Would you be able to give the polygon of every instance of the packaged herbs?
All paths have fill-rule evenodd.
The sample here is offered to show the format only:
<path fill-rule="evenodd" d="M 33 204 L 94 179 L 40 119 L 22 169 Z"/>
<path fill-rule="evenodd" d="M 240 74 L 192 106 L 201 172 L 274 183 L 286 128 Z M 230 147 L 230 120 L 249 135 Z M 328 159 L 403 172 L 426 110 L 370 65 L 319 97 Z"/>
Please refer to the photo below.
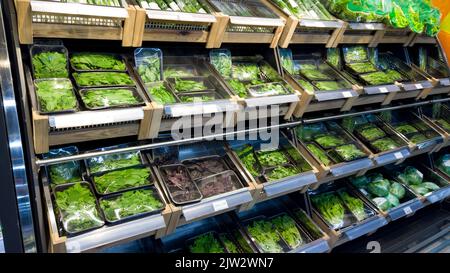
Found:
<path fill-rule="evenodd" d="M 329 80 L 330 78 L 330 77 L 319 70 L 315 67 L 310 69 L 306 69 L 302 67 L 300 70 L 300 71 L 304 76 L 305 77 L 310 80 L 313 81 Z"/>
<path fill-rule="evenodd" d="M 329 192 L 320 194 L 311 197 L 311 200 L 314 206 L 318 211 L 323 218 L 331 225 L 333 229 L 338 229 L 343 227 L 344 223 L 345 209 L 343 204 L 339 197 L 336 194 Z"/>
<path fill-rule="evenodd" d="M 100 206 L 104 213 L 106 220 L 110 222 L 115 222 L 119 220 L 133 216 L 158 210 L 163 209 L 164 205 L 159 198 L 155 198 L 156 193 L 151 189 L 144 189 L 142 190 L 129 191 L 114 197 L 104 198 L 100 201 Z"/>
<path fill-rule="evenodd" d="M 239 63 L 237 64 L 233 64 L 232 67 L 232 75 L 234 79 L 238 79 L 240 81 L 250 81 L 260 79 L 260 72 L 259 68 L 257 64 L 249 63 Z"/>
<path fill-rule="evenodd" d="M 73 91 L 73 87 L 71 81 L 67 79 L 50 79 L 48 80 L 39 80 L 35 81 L 36 93 L 41 112 L 48 113 L 66 111 L 73 111 L 77 110 L 78 106 L 77 100 Z"/>
<path fill-rule="evenodd" d="M 176 92 L 185 92 L 200 91 L 208 89 L 202 81 L 190 80 L 184 80 L 177 78 L 176 77 L 174 88 Z"/>
<path fill-rule="evenodd" d="M 224 78 L 231 78 L 232 76 L 232 63 L 231 54 L 229 50 L 219 49 L 214 49 L 216 50 L 211 50 L 210 55 L 210 62 Z"/>
<path fill-rule="evenodd" d="M 282 84 L 278 82 L 269 82 L 271 83 L 266 83 L 257 85 L 249 86 L 248 89 L 250 94 L 254 97 L 266 96 L 277 95 L 287 94 L 288 92 L 283 84 Z"/>
<path fill-rule="evenodd" d="M 215 233 L 210 232 L 199 236 L 195 238 L 191 245 L 189 245 L 189 249 L 190 253 L 225 253 L 225 250 L 222 245 L 220 241 L 215 235 Z"/>
<path fill-rule="evenodd" d="M 307 147 L 310 152 L 319 160 L 326 166 L 328 166 L 333 163 L 332 162 L 329 158 L 326 153 L 314 144 L 310 143 L 311 144 L 307 144 Z"/>
<path fill-rule="evenodd" d="M 278 232 L 282 238 L 288 245 L 292 249 L 296 248 L 303 244 L 304 241 L 295 221 L 289 215 L 283 214 L 285 215 L 278 216 L 272 219 L 271 221 L 274 227 Z"/>
<path fill-rule="evenodd" d="M 418 130 L 414 127 L 412 125 L 406 124 L 402 124 L 394 127 L 396 131 L 397 131 L 402 134 L 405 134 L 418 133 Z"/>
<path fill-rule="evenodd" d="M 99 194 L 107 194 L 134 188 L 145 186 L 150 184 L 149 179 L 151 179 L 151 172 L 148 168 L 144 167 L 133 167 L 135 168 L 130 168 L 112 171 L 93 177 L 93 181 L 96 189 Z"/>
<path fill-rule="evenodd" d="M 368 141 L 373 141 L 375 140 L 386 136 L 385 132 L 379 128 L 375 126 L 368 126 L 370 127 L 366 127 L 358 131 L 359 134 Z"/>
<path fill-rule="evenodd" d="M 265 253 L 279 253 L 283 252 L 283 248 L 278 244 L 281 238 L 271 222 L 264 220 L 255 220 L 246 227 L 251 237 L 253 237 L 255 241 L 261 248 Z"/>
<path fill-rule="evenodd" d="M 96 108 L 112 107 L 119 106 L 135 106 L 143 103 L 143 99 L 134 93 L 137 92 L 130 89 L 121 88 L 109 89 L 105 89 L 91 89 L 80 91 L 81 98 L 83 102 L 86 107 L 91 109 Z"/>
<path fill-rule="evenodd" d="M 260 163 L 263 167 L 275 167 L 284 164 L 289 163 L 289 161 L 285 154 L 281 151 L 278 150 L 274 151 L 258 151 L 257 154 L 258 159 Z"/>
<path fill-rule="evenodd" d="M 147 87 L 148 91 L 151 95 L 153 100 L 163 105 L 168 104 L 176 103 L 176 100 L 173 94 L 167 89 L 165 85 L 161 83 L 153 86 L 149 86 Z"/>
<path fill-rule="evenodd" d="M 355 63 L 367 61 L 369 59 L 368 56 L 367 48 L 364 46 L 351 46 L 343 48 L 344 55 L 344 59 L 346 63 Z"/>
<path fill-rule="evenodd" d="M 77 70 L 117 70 L 122 71 L 126 70 L 126 66 L 122 59 L 116 56 L 111 54 L 97 53 L 76 53 L 71 56 L 70 61 L 73 68 Z"/>
<path fill-rule="evenodd" d="M 137 71 L 144 83 L 149 83 L 163 80 L 162 79 L 162 53 L 160 49 L 152 48 L 139 48 L 134 51 L 135 58 L 135 62 L 137 69 Z"/>
<path fill-rule="evenodd" d="M 266 171 L 266 175 L 270 181 L 281 179 L 288 177 L 293 176 L 299 173 L 298 169 L 291 165 L 287 165 L 283 166 L 279 166 L 269 171 Z"/>
<path fill-rule="evenodd" d="M 212 101 L 216 100 L 215 96 L 211 95 L 195 95 L 190 96 L 186 95 L 183 95 L 179 96 L 181 102 L 186 103 L 205 102 Z"/>
<path fill-rule="evenodd" d="M 60 52 L 54 51 L 44 51 L 39 53 L 33 54 L 32 61 L 34 76 L 35 79 L 52 78 L 68 78 L 67 60 L 65 54 Z"/>
<path fill-rule="evenodd" d="M 343 145 L 336 148 L 335 149 L 336 153 L 345 161 L 351 161 L 356 159 L 361 158 L 366 156 L 367 155 L 356 146 L 357 145 L 351 144 L 346 144 L 348 145 Z"/>
<path fill-rule="evenodd" d="M 113 72 L 84 72 L 80 73 L 73 73 L 73 76 L 78 86 L 83 87 L 91 87 L 112 86 L 130 86 L 135 85 L 133 81 L 127 73 Z"/>
<path fill-rule="evenodd" d="M 368 84 L 373 85 L 389 84 L 393 83 L 393 82 L 398 79 L 394 79 L 384 72 L 380 71 L 376 72 L 364 74 L 359 75 L 362 79 L 368 83 Z"/>
<path fill-rule="evenodd" d="M 97 208 L 96 200 L 89 187 L 89 183 L 78 183 L 68 186 L 58 186 L 55 190 L 55 199 L 56 207 L 60 210 L 60 215 L 64 230 L 68 233 L 71 234 L 77 233 L 103 226 L 104 222 L 101 218 Z"/>
<path fill-rule="evenodd" d="M 139 152 L 134 152 L 130 153 L 126 153 L 102 156 L 90 158 L 86 160 L 87 165 L 89 169 L 90 175 L 100 172 L 109 171 L 129 167 L 140 165 L 142 164 Z"/>
<path fill-rule="evenodd" d="M 387 137 L 386 138 L 382 138 L 375 141 L 370 144 L 378 151 L 381 152 L 383 152 L 395 149 L 399 147 L 397 142 L 392 139 Z"/>
<path fill-rule="evenodd" d="M 319 82 L 315 82 L 315 84 L 319 90 L 329 91 L 336 90 L 344 89 L 345 87 L 340 82 L 336 81 L 317 81 Z"/>
<path fill-rule="evenodd" d="M 345 143 L 343 139 L 333 135 L 322 135 L 315 138 L 315 142 L 316 142 L 322 147 L 325 149 L 327 149 L 335 147 L 340 145 L 344 145 Z"/>

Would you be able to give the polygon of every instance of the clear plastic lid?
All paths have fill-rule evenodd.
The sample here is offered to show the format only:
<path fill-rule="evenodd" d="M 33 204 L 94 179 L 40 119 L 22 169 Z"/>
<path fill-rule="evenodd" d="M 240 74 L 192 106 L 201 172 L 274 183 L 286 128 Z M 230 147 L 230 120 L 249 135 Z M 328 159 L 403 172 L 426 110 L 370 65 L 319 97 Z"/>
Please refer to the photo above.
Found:
<path fill-rule="evenodd" d="M 135 66 L 140 76 L 144 83 L 148 83 L 158 81 L 163 81 L 163 55 L 162 51 L 158 48 L 137 48 L 134 52 Z"/>

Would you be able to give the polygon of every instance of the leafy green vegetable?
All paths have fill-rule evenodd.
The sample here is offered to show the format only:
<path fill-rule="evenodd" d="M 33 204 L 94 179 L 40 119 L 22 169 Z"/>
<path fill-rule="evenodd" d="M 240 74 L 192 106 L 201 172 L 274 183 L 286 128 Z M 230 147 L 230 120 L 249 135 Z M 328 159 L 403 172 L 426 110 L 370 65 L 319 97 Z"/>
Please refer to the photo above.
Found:
<path fill-rule="evenodd" d="M 276 82 L 269 82 L 271 83 L 266 83 L 254 86 L 248 86 L 250 94 L 255 97 L 266 96 L 277 95 L 286 94 L 288 93 L 283 84 Z"/>
<path fill-rule="evenodd" d="M 248 96 L 247 89 L 245 85 L 245 84 L 240 81 L 235 79 L 232 79 L 228 81 L 228 82 L 233 90 L 235 91 L 238 96 L 242 98 L 246 98 Z"/>
<path fill-rule="evenodd" d="M 403 134 L 418 133 L 418 130 L 414 127 L 408 124 L 403 124 L 394 127 L 399 133 Z"/>
<path fill-rule="evenodd" d="M 50 52 L 44 52 L 38 53 L 33 55 L 32 62 L 34 72 L 34 76 L 36 79 L 51 78 L 67 78 L 69 74 L 67 68 L 67 62 L 66 55 L 63 53 L 48 51 Z"/>
<path fill-rule="evenodd" d="M 413 167 L 409 166 L 407 167 L 406 167 L 402 173 L 398 173 L 397 175 L 397 179 L 398 179 L 402 182 L 408 185 L 418 185 L 422 183 L 423 179 L 423 174 L 417 169 Z"/>
<path fill-rule="evenodd" d="M 444 129 L 446 130 L 444 131 L 450 132 L 450 122 L 449 122 L 446 120 L 442 118 L 440 119 L 439 119 L 436 121 L 438 124 L 439 125 Z"/>
<path fill-rule="evenodd" d="M 361 221 L 367 218 L 368 216 L 365 211 L 365 207 L 363 202 L 361 199 L 351 196 L 348 192 L 344 191 L 339 191 L 339 195 L 343 201 L 344 203 L 352 213 L 357 219 L 359 221 Z"/>
<path fill-rule="evenodd" d="M 225 234 L 220 234 L 219 237 L 228 253 L 241 253 L 238 248 L 236 244 L 229 238 L 229 235 Z"/>
<path fill-rule="evenodd" d="M 371 127 L 365 128 L 360 131 L 359 130 L 359 134 L 367 140 L 369 141 L 373 141 L 380 138 L 385 137 L 386 135 L 383 130 L 375 126 Z"/>
<path fill-rule="evenodd" d="M 259 161 L 263 167 L 273 167 L 284 164 L 289 163 L 289 161 L 285 154 L 281 151 L 278 150 L 274 151 L 259 151 L 257 152 L 257 156 Z"/>
<path fill-rule="evenodd" d="M 37 98 L 42 112 L 48 113 L 53 112 L 72 110 L 77 110 L 77 101 L 75 95 L 73 91 L 73 86 L 69 80 L 43 80 L 35 82 Z"/>
<path fill-rule="evenodd" d="M 164 105 L 167 104 L 171 104 L 176 102 L 176 100 L 174 96 L 164 85 L 165 84 L 160 84 L 150 87 L 148 87 L 148 92 L 151 94 L 153 99 L 157 102 Z"/>
<path fill-rule="evenodd" d="M 351 46 L 343 49 L 344 53 L 344 58 L 347 63 L 359 63 L 367 61 L 369 59 L 368 57 L 367 48 L 364 46 Z"/>
<path fill-rule="evenodd" d="M 426 195 L 430 190 L 427 188 L 421 185 L 410 185 L 411 189 L 416 193 L 423 196 L 424 195 Z"/>
<path fill-rule="evenodd" d="M 387 199 L 383 197 L 375 197 L 377 198 L 373 198 L 372 200 L 380 210 L 384 211 L 388 211 L 391 207 L 391 205 Z"/>
<path fill-rule="evenodd" d="M 100 172 L 109 171 L 117 169 L 135 166 L 142 164 L 139 153 L 126 153 L 122 154 L 118 154 L 110 155 L 95 157 L 87 159 L 87 163 L 89 170 L 91 174 Z"/>
<path fill-rule="evenodd" d="M 370 180 L 366 177 L 368 176 L 362 175 L 364 176 L 353 177 L 349 178 L 350 182 L 355 186 L 358 188 L 366 188 L 370 182 Z"/>
<path fill-rule="evenodd" d="M 93 179 L 95 186 L 99 193 L 103 194 L 107 194 L 117 192 L 123 190 L 144 186 L 149 184 L 150 172 L 149 168 L 130 168 L 126 169 L 108 172 L 102 175 L 96 176 Z"/>
<path fill-rule="evenodd" d="M 397 182 L 393 182 L 390 186 L 389 190 L 390 194 L 394 195 L 395 196 L 399 199 L 402 199 L 405 195 L 405 189 L 401 184 Z"/>
<path fill-rule="evenodd" d="M 308 92 L 313 92 L 315 89 L 313 85 L 307 81 L 301 78 L 297 77 L 296 78 L 297 81 L 303 89 Z"/>
<path fill-rule="evenodd" d="M 102 226 L 104 223 L 100 217 L 96 205 L 96 201 L 94 196 L 88 186 L 80 183 L 77 183 L 62 190 L 56 190 L 55 197 L 56 206 L 61 212 L 62 223 L 65 231 L 72 233 L 78 233 L 93 228 Z"/>
<path fill-rule="evenodd" d="M 73 54 L 70 60 L 72 65 L 75 69 L 82 70 L 122 70 L 122 71 L 126 69 L 125 63 L 120 59 L 115 56 L 110 54 L 94 53 L 77 53 Z"/>
<path fill-rule="evenodd" d="M 340 82 L 336 81 L 318 81 L 320 82 L 315 82 L 315 84 L 319 90 L 329 91 L 336 90 L 344 89 L 345 87 Z"/>
<path fill-rule="evenodd" d="M 251 223 L 247 227 L 249 234 L 254 238 L 256 243 L 261 247 L 264 252 L 269 253 L 281 253 L 283 250 L 281 246 L 277 243 L 281 240 L 280 236 L 274 228 L 271 222 L 263 220 L 256 220 Z"/>
<path fill-rule="evenodd" d="M 333 163 L 332 162 L 326 154 L 326 153 L 319 148 L 314 144 L 307 144 L 307 147 L 311 153 L 317 157 L 325 166 L 328 166 Z"/>
<path fill-rule="evenodd" d="M 257 64 L 249 63 L 239 63 L 241 64 L 236 64 L 232 65 L 232 74 L 234 79 L 237 79 L 241 81 L 249 81 L 256 80 L 260 79 L 260 70 Z"/>
<path fill-rule="evenodd" d="M 270 180 L 276 180 L 291 176 L 298 174 L 299 172 L 296 167 L 290 166 L 279 166 L 274 169 L 270 171 L 269 172 L 267 175 Z"/>
<path fill-rule="evenodd" d="M 116 106 L 137 105 L 143 102 L 142 99 L 135 97 L 133 91 L 128 89 L 91 89 L 81 93 L 81 98 L 86 106 L 89 108 L 107 107 Z"/>
<path fill-rule="evenodd" d="M 80 163 L 76 161 L 75 161 L 64 163 L 48 166 L 49 171 L 49 175 L 51 180 L 51 183 L 56 185 L 68 183 L 73 182 L 77 182 L 82 180 L 80 170 Z"/>
<path fill-rule="evenodd" d="M 389 73 L 381 71 L 359 75 L 361 78 L 369 84 L 373 85 L 390 84 L 402 79 L 401 75 L 397 74 L 396 72 L 392 70 L 391 69 Z"/>
<path fill-rule="evenodd" d="M 331 135 L 323 135 L 316 138 L 315 139 L 315 140 L 319 145 L 325 149 L 333 148 L 340 145 L 344 145 L 345 144 L 342 138 L 338 138 L 337 136 Z"/>
<path fill-rule="evenodd" d="M 450 176 L 450 154 L 446 154 L 444 155 L 438 159 L 437 163 L 438 169 L 445 173 L 446 174 Z"/>
<path fill-rule="evenodd" d="M 343 145 L 336 148 L 335 150 L 338 155 L 344 160 L 346 161 L 350 161 L 355 160 L 359 158 L 364 157 L 367 155 L 356 146 L 357 145 L 351 144 L 346 144 L 348 145 Z"/>
<path fill-rule="evenodd" d="M 341 200 L 333 193 L 328 192 L 313 196 L 311 200 L 313 204 L 328 223 L 335 229 L 341 228 L 344 224 L 344 220 L 345 210 L 344 206 Z"/>
<path fill-rule="evenodd" d="M 192 77 L 196 76 L 194 73 L 187 68 L 183 67 L 165 67 L 164 72 L 164 78 L 168 78 L 187 77 Z"/>
<path fill-rule="evenodd" d="M 229 79 L 232 75 L 232 62 L 231 57 L 230 55 L 225 53 L 219 52 L 219 53 L 212 56 L 210 61 L 211 63 L 217 70 L 221 75 Z"/>
<path fill-rule="evenodd" d="M 83 87 L 90 86 L 96 87 L 107 86 L 117 86 L 134 85 L 133 81 L 127 73 L 113 72 L 85 72 L 83 73 L 73 73 L 73 76 L 78 85 Z"/>
<path fill-rule="evenodd" d="M 397 207 L 400 203 L 399 198 L 396 196 L 390 193 L 386 196 L 386 198 L 389 203 L 391 207 Z"/>
<path fill-rule="evenodd" d="M 418 133 L 419 134 L 415 134 L 411 137 L 409 139 L 411 142 L 417 144 L 417 143 L 421 143 L 428 140 L 428 139 L 424 134 Z"/>
<path fill-rule="evenodd" d="M 142 79 L 144 83 L 149 83 L 162 80 L 161 77 L 161 62 L 159 57 L 157 56 L 146 56 L 146 57 L 142 59 L 142 63 L 138 66 L 138 73 Z"/>
<path fill-rule="evenodd" d="M 102 209 L 107 220 L 112 222 L 128 217 L 136 215 L 147 212 L 156 211 L 154 210 L 162 209 L 164 205 L 158 199 L 153 196 L 153 191 L 149 189 L 147 190 L 142 190 L 130 191 L 126 192 L 115 198 L 104 199 L 100 201 L 100 205 Z"/>
<path fill-rule="evenodd" d="M 307 231 L 314 237 L 312 238 L 319 238 L 323 236 L 322 232 L 319 229 L 315 224 L 307 215 L 303 210 L 299 209 L 297 209 L 294 213 L 296 218 L 301 222 L 303 227 L 306 227 Z"/>
<path fill-rule="evenodd" d="M 89 0 L 82 2 L 82 0 L 65 0 L 65 2 L 72 3 L 84 3 L 93 5 L 106 6 L 111 6 L 120 7 L 121 5 L 119 1 L 120 0 Z"/>
<path fill-rule="evenodd" d="M 373 72 L 377 71 L 377 69 L 372 63 L 368 62 L 364 62 L 360 63 L 350 63 L 346 65 L 349 67 L 357 73 L 364 73 Z"/>
<path fill-rule="evenodd" d="M 210 95 L 202 95 L 200 96 L 181 96 L 179 97 L 181 102 L 187 103 L 196 102 L 201 102 L 214 101 L 216 98 L 214 96 Z"/>
<path fill-rule="evenodd" d="M 389 193 L 390 185 L 390 181 L 386 179 L 381 180 L 376 182 L 371 182 L 368 186 L 368 191 L 372 194 L 379 197 L 386 197 Z"/>
<path fill-rule="evenodd" d="M 371 143 L 372 146 L 378 151 L 383 152 L 391 150 L 398 148 L 398 145 L 393 139 L 389 138 L 381 138 Z"/>
<path fill-rule="evenodd" d="M 330 77 L 320 71 L 315 67 L 314 69 L 301 69 L 300 72 L 308 79 L 312 81 L 329 80 Z"/>
<path fill-rule="evenodd" d="M 174 87 L 176 92 L 184 92 L 199 91 L 206 90 L 207 88 L 202 81 L 187 80 L 175 79 L 175 85 Z"/>
<path fill-rule="evenodd" d="M 281 77 L 276 70 L 267 64 L 264 64 L 259 67 L 259 68 L 262 73 L 271 81 L 277 81 L 281 80 Z"/>
<path fill-rule="evenodd" d="M 436 184 L 432 182 L 423 182 L 421 185 L 426 188 L 430 190 L 431 191 L 435 191 L 440 189 L 440 187 Z"/>
<path fill-rule="evenodd" d="M 253 152 L 253 147 L 251 146 L 246 146 L 241 149 L 236 151 L 237 154 L 243 163 L 245 167 L 250 173 L 252 176 L 257 177 L 261 174 L 260 173 L 256 168 L 257 162 Z"/>
<path fill-rule="evenodd" d="M 292 249 L 296 248 L 302 244 L 303 243 L 303 239 L 295 222 L 292 218 L 287 215 L 281 215 L 271 220 L 272 223 L 275 228 L 284 240 L 289 246 Z"/>
<path fill-rule="evenodd" d="M 189 251 L 192 253 L 225 253 L 225 251 L 219 240 L 215 237 L 213 233 L 210 232 L 199 236 L 195 240 L 189 247 Z"/>

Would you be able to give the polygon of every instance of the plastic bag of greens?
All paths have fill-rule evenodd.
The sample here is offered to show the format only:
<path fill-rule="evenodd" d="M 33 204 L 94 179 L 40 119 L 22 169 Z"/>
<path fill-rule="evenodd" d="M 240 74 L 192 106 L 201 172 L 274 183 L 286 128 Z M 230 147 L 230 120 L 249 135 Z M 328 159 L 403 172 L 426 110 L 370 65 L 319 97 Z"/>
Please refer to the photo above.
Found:
<path fill-rule="evenodd" d="M 389 180 L 385 179 L 379 181 L 370 183 L 368 186 L 368 191 L 372 194 L 379 197 L 386 197 L 389 193 L 390 184 Z"/>
<path fill-rule="evenodd" d="M 232 64 L 231 53 L 229 50 L 225 49 L 215 49 L 210 51 L 210 62 L 217 70 L 220 74 L 226 78 L 231 78 L 232 76 Z"/>
<path fill-rule="evenodd" d="M 425 31 L 427 35 L 432 36 L 436 36 L 438 33 L 440 29 L 440 22 L 441 14 L 439 10 L 435 9 L 431 9 L 430 13 L 427 18 L 426 28 Z"/>
<path fill-rule="evenodd" d="M 420 171 L 413 167 L 409 166 L 405 168 L 405 169 L 403 172 L 403 176 L 401 176 L 402 182 L 406 183 L 410 185 L 418 185 L 422 183 L 423 179 L 423 175 Z"/>
<path fill-rule="evenodd" d="M 330 64 L 339 69 L 341 68 L 341 61 L 339 51 L 339 49 L 335 48 L 331 48 L 327 49 L 327 60 Z"/>
<path fill-rule="evenodd" d="M 383 197 L 377 197 L 373 199 L 372 200 L 380 210 L 385 211 L 386 211 L 390 209 L 391 205 L 387 199 Z"/>
<path fill-rule="evenodd" d="M 138 48 L 134 51 L 135 65 L 139 74 L 144 82 L 147 83 L 159 81 L 163 80 L 163 73 L 162 75 L 163 67 L 162 60 L 163 56 L 161 50 L 157 48 Z"/>
<path fill-rule="evenodd" d="M 395 196 L 399 199 L 402 199 L 405 195 L 405 189 L 401 184 L 397 182 L 393 182 L 390 187 L 389 190 L 390 194 L 394 195 Z"/>
<path fill-rule="evenodd" d="M 450 176 L 450 154 L 447 154 L 443 156 L 438 160 L 438 167 L 441 171 Z"/>
<path fill-rule="evenodd" d="M 368 54 L 367 47 L 360 45 L 356 45 L 358 46 L 349 46 L 342 48 L 345 62 L 348 63 L 359 62 L 363 62 L 368 61 Z"/>
<path fill-rule="evenodd" d="M 411 30 L 417 33 L 421 33 L 424 31 L 425 25 L 423 21 L 420 17 L 421 8 L 420 8 L 419 4 L 412 2 L 406 2 L 403 7 L 404 10 L 406 14 L 406 16 L 408 20 L 409 26 Z"/>
<path fill-rule="evenodd" d="M 55 185 L 64 184 L 73 182 L 77 182 L 82 180 L 80 166 L 80 161 L 71 161 L 69 162 L 59 164 L 51 165 L 47 167 L 49 172 L 50 182 Z M 58 149 L 53 149 L 49 151 L 49 153 L 43 155 L 43 159 L 52 158 L 56 158 L 65 156 L 69 156 L 73 155 L 78 154 L 78 149 L 74 146 L 69 146 L 71 147 L 66 147 Z"/>
<path fill-rule="evenodd" d="M 367 177 L 367 176 L 362 175 L 364 176 L 354 177 L 349 178 L 350 181 L 355 187 L 360 188 L 366 188 L 370 181 Z"/>
<path fill-rule="evenodd" d="M 313 123 L 315 124 L 310 124 L 297 127 L 297 136 L 301 139 L 305 141 L 312 141 L 316 135 L 320 134 L 321 133 L 326 132 L 326 128 L 324 124 L 322 123 Z"/>
<path fill-rule="evenodd" d="M 293 56 L 291 49 L 280 49 L 280 54 L 282 67 L 291 74 L 296 74 L 294 69 Z"/>

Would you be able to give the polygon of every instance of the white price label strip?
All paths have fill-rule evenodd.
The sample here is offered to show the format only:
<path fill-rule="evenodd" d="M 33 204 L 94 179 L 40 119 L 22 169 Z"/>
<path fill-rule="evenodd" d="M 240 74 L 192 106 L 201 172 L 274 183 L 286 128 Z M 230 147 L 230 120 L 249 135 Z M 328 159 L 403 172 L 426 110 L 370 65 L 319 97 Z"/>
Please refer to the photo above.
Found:
<path fill-rule="evenodd" d="M 394 157 L 397 159 L 402 159 L 403 158 L 403 154 L 400 152 L 396 152 L 395 154 L 394 152 Z"/>
<path fill-rule="evenodd" d="M 352 97 L 352 93 L 350 91 L 346 91 L 342 93 L 345 98 L 349 98 Z"/>
<path fill-rule="evenodd" d="M 379 89 L 381 93 L 385 93 L 389 92 L 387 88 L 386 87 L 383 87 L 379 88 Z"/>
<path fill-rule="evenodd" d="M 415 84 L 416 89 L 423 89 L 423 88 L 422 84 Z"/>
<path fill-rule="evenodd" d="M 213 203 L 213 207 L 215 212 L 224 210 L 229 208 L 227 201 L 228 200 L 220 200 L 218 201 L 217 201 Z"/>
<path fill-rule="evenodd" d="M 405 207 L 403 210 L 407 215 L 411 214 L 413 212 L 411 208 L 408 206 L 409 207 Z"/>

